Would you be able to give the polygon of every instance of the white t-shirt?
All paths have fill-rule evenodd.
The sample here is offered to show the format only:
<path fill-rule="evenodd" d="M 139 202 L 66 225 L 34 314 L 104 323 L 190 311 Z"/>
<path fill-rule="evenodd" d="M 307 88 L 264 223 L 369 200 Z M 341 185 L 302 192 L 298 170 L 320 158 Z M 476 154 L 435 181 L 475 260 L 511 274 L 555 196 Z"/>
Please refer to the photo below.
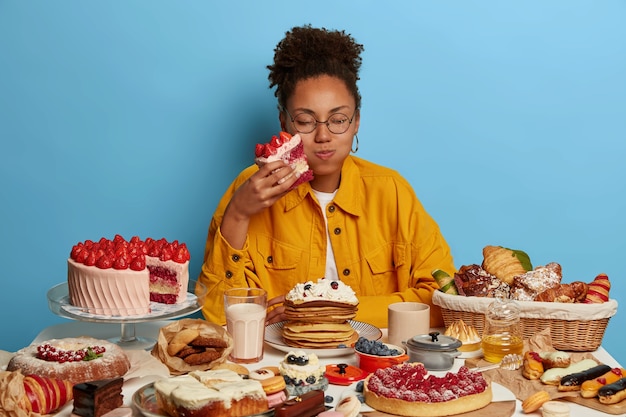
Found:
<path fill-rule="evenodd" d="M 323 213 L 326 226 L 327 242 L 326 258 L 325 273 L 325 278 L 339 280 L 334 254 L 331 243 L 330 238 L 330 234 L 328 230 L 328 226 L 327 217 L 326 207 L 333 199 L 336 194 L 336 191 L 332 193 L 327 193 L 313 190 L 314 194 L 318 200 L 320 204 Z"/>

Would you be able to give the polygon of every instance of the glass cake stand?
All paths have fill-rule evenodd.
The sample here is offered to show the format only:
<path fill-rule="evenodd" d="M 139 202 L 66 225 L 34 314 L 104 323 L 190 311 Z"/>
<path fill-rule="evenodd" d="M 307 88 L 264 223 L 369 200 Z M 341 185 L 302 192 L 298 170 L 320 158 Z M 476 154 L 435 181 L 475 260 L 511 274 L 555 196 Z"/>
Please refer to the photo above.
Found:
<path fill-rule="evenodd" d="M 96 314 L 90 313 L 86 309 L 74 306 L 70 302 L 68 284 L 64 282 L 53 286 L 47 293 L 48 304 L 51 311 L 58 316 L 79 321 L 101 323 L 119 323 L 121 327 L 121 333 L 119 337 L 109 339 L 109 341 L 125 349 L 151 349 L 156 343 L 156 339 L 136 336 L 135 323 L 173 319 L 183 317 L 199 311 L 202 307 L 207 290 L 206 286 L 196 281 L 189 280 L 187 298 L 182 304 L 166 304 L 150 302 L 150 313 L 139 315 L 117 316 Z"/>

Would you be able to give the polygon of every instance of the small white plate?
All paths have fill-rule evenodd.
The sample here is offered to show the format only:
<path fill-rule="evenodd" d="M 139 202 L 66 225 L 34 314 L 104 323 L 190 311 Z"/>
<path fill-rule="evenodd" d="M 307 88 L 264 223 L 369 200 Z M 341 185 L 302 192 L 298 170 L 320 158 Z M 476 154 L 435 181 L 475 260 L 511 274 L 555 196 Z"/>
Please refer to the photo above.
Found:
<path fill-rule="evenodd" d="M 483 355 L 483 351 L 482 349 L 478 349 L 478 350 L 467 352 L 461 352 L 461 355 L 458 356 L 458 358 L 464 358 L 462 359 L 473 358 L 482 357 Z"/>

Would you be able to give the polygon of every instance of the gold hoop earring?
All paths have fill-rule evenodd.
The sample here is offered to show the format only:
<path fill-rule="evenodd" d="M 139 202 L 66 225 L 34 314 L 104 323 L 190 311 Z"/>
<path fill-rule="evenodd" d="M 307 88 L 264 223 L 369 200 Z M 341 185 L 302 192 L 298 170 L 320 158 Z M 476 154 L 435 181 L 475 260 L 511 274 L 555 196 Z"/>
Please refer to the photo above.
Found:
<path fill-rule="evenodd" d="M 359 147 L 359 142 L 358 135 L 355 134 L 354 137 L 356 140 L 356 148 L 352 147 L 351 150 L 352 153 L 356 153 L 358 151 Z"/>

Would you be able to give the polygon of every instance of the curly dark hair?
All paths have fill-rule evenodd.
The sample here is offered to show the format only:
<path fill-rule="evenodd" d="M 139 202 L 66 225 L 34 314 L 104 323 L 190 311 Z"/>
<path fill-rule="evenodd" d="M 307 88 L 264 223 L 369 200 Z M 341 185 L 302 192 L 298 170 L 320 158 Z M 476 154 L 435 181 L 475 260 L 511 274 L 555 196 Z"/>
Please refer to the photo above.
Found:
<path fill-rule="evenodd" d="M 266 66 L 270 71 L 268 78 L 270 82 L 269 88 L 276 86 L 275 95 L 281 108 L 285 106 L 287 99 L 292 95 L 298 81 L 322 75 L 329 75 L 342 79 L 354 97 L 357 109 L 361 108 L 361 98 L 357 85 L 358 75 L 362 60 L 360 54 L 364 49 L 363 45 L 357 43 L 353 37 L 343 31 L 331 30 L 324 28 L 314 28 L 309 25 L 299 27 L 295 27 L 286 33 L 284 39 L 279 42 L 274 51 L 274 64 Z"/>

